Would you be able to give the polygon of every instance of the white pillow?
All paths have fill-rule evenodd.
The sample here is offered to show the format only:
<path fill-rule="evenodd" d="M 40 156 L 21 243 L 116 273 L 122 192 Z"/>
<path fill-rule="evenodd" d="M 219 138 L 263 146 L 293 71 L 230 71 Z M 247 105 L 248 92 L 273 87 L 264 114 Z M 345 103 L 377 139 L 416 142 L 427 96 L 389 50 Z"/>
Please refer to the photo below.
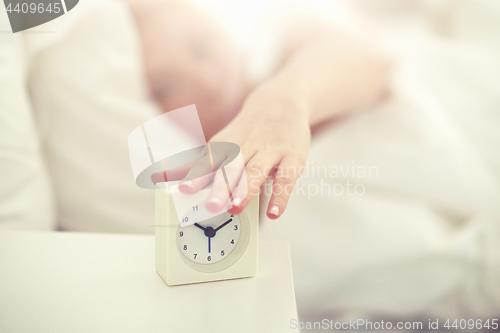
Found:
<path fill-rule="evenodd" d="M 147 100 L 139 43 L 132 16 L 123 3 L 116 1 L 89 1 L 80 2 L 69 14 L 51 22 L 50 28 L 55 34 L 26 35 L 31 61 L 30 86 L 32 98 L 56 191 L 60 229 L 67 230 L 102 232 L 127 232 L 152 233 L 154 221 L 154 192 L 136 187 L 132 174 L 128 152 L 128 134 L 145 121 L 159 114 L 159 110 Z"/>
<path fill-rule="evenodd" d="M 32 111 L 28 101 L 25 80 L 26 72 L 22 38 L 21 34 L 1 33 L 0 38 L 0 180 L 0 228 L 35 229 L 50 229 L 54 227 L 54 208 L 52 191 L 47 173 L 41 157 L 38 136 L 34 123 Z M 0 10 L 0 31 L 11 31 L 6 11 Z"/>

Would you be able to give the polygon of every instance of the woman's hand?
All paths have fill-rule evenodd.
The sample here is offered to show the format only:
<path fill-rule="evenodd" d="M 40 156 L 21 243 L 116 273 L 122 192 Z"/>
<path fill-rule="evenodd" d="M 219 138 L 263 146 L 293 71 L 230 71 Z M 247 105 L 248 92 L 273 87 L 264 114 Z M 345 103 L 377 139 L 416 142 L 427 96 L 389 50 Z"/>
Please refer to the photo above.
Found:
<path fill-rule="evenodd" d="M 251 93 L 244 104 L 242 109 L 230 124 L 212 138 L 209 142 L 231 142 L 237 144 L 241 149 L 246 177 L 247 186 L 233 186 L 233 207 L 229 212 L 237 214 L 243 211 L 253 196 L 258 195 L 261 186 L 268 177 L 274 177 L 273 192 L 267 210 L 268 217 L 274 219 L 279 217 L 284 211 L 295 184 L 306 163 L 311 136 L 307 111 L 295 98 L 271 84 L 263 84 Z M 214 211 L 220 211 L 227 202 L 227 187 L 221 175 L 219 181 L 216 174 L 211 192 L 206 202 L 207 209 Z M 194 180 L 192 176 L 186 176 L 185 180 L 192 180 L 178 187 L 183 193 L 193 193 L 206 186 L 207 180 L 202 177 Z M 234 185 L 239 181 L 244 181 L 244 176 L 239 180 L 243 170 L 243 165 L 227 172 L 229 183 Z M 215 161 L 216 165 L 221 164 Z"/>
<path fill-rule="evenodd" d="M 248 195 L 242 198 L 238 197 L 238 192 L 233 197 L 235 204 L 242 200 L 233 211 L 238 214 L 244 209 L 254 195 L 258 195 L 260 187 L 268 177 L 274 177 L 272 195 L 267 210 L 268 217 L 274 219 L 280 216 L 284 211 L 295 184 L 305 165 L 309 149 L 311 137 L 308 114 L 295 99 L 276 87 L 264 84 L 257 89 L 249 96 L 240 113 L 227 127 L 213 137 L 210 141 L 234 142 L 240 146 L 243 156 L 248 187 Z"/>

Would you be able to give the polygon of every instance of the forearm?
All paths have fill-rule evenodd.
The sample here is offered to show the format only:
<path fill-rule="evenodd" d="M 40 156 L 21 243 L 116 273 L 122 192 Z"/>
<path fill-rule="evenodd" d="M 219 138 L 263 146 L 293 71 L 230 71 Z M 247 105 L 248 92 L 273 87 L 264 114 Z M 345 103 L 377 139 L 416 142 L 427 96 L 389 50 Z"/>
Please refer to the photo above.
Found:
<path fill-rule="evenodd" d="M 279 71 L 261 86 L 259 90 L 270 90 L 277 94 L 289 96 L 303 111 L 308 113 L 309 120 L 312 125 L 350 110 L 370 105 L 379 99 L 386 92 L 389 71 L 391 66 L 389 59 L 373 48 L 364 43 L 344 35 L 335 34 L 304 45 L 289 56 Z"/>

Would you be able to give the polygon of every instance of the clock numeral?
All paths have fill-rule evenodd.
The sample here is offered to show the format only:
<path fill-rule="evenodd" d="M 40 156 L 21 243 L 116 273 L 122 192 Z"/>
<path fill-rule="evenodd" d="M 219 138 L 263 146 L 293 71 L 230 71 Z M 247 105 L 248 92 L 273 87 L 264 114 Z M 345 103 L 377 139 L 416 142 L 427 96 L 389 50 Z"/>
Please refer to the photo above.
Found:
<path fill-rule="evenodd" d="M 184 217 L 182 221 L 185 223 L 189 222 L 188 221 L 188 217 Z"/>
<path fill-rule="evenodd" d="M 194 254 L 194 259 L 196 259 L 197 255 L 198 254 Z"/>
<path fill-rule="evenodd" d="M 211 256 L 208 256 L 207 259 L 207 261 L 211 261 Z"/>
<path fill-rule="evenodd" d="M 221 256 L 224 256 L 225 254 L 223 249 L 221 252 Z"/>
<path fill-rule="evenodd" d="M 187 250 L 187 245 L 184 245 L 183 249 L 186 250 Z"/>
<path fill-rule="evenodd" d="M 231 244 L 234 244 L 234 239 L 232 239 Z"/>
<path fill-rule="evenodd" d="M 234 230 L 238 230 L 238 225 L 234 225 Z"/>
<path fill-rule="evenodd" d="M 198 211 L 198 206 L 193 206 L 193 211 Z"/>
<path fill-rule="evenodd" d="M 179 234 L 180 237 L 183 237 L 184 232 L 183 234 L 182 230 Z"/>

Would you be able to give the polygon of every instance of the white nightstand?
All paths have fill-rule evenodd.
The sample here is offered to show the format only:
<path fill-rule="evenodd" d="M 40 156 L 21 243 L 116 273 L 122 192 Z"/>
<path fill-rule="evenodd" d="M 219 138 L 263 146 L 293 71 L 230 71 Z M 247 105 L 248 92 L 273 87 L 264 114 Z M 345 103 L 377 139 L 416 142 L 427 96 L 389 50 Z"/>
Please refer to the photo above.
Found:
<path fill-rule="evenodd" d="M 298 332 L 290 328 L 290 319 L 298 319 L 293 286 L 288 243 L 279 241 L 261 241 L 259 252 L 259 268 L 257 277 L 225 281 L 170 287 L 165 284 L 155 270 L 155 249 L 154 236 L 76 233 L 66 232 L 29 232 L 1 231 L 0 237 L 0 331 L 4 333 L 17 332 L 74 332 L 158 332 L 167 333 L 204 332 L 260 332 Z"/>

